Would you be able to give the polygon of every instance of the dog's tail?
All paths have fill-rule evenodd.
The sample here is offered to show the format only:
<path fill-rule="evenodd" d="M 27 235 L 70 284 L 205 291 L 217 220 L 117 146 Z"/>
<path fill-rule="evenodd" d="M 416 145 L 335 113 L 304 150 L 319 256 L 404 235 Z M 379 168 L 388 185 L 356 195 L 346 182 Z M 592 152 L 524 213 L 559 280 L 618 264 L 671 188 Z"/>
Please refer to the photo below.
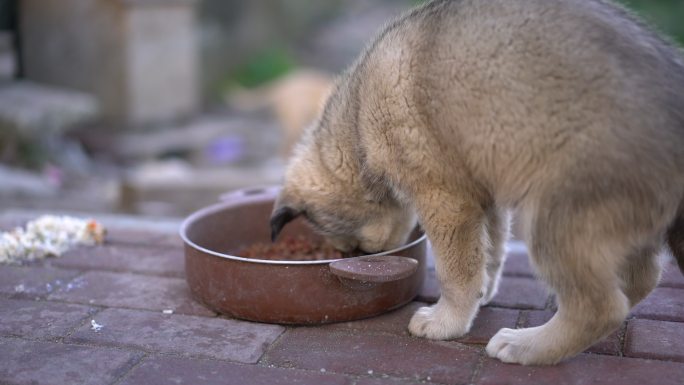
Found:
<path fill-rule="evenodd" d="M 684 205 L 681 206 L 675 219 L 668 230 L 667 237 L 667 242 L 672 254 L 677 261 L 680 270 L 684 275 Z"/>

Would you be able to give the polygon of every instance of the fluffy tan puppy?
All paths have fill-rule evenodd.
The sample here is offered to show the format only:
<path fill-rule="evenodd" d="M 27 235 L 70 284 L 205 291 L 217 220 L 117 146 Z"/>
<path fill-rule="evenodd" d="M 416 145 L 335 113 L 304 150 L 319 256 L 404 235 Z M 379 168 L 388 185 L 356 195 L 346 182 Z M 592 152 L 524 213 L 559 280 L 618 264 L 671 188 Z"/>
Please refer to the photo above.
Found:
<path fill-rule="evenodd" d="M 486 346 L 487 353 L 504 361 L 525 364 L 551 364 L 580 352 L 620 326 L 631 307 L 645 297 L 657 284 L 661 269 L 657 255 L 666 242 L 682 266 L 684 259 L 684 61 L 678 50 L 642 25 L 636 18 L 612 2 L 596 0 L 458 0 L 430 2 L 390 24 L 339 80 L 319 120 L 305 135 L 290 162 L 271 222 L 275 236 L 292 217 L 304 215 L 340 249 L 360 248 L 370 253 L 402 244 L 417 215 L 433 245 L 442 295 L 434 306 L 418 309 L 408 327 L 413 335 L 445 340 L 467 334 L 479 307 L 494 296 L 501 272 L 510 211 L 516 211 L 533 262 L 540 276 L 556 294 L 559 311 L 543 326 L 518 330 L 501 329 Z"/>

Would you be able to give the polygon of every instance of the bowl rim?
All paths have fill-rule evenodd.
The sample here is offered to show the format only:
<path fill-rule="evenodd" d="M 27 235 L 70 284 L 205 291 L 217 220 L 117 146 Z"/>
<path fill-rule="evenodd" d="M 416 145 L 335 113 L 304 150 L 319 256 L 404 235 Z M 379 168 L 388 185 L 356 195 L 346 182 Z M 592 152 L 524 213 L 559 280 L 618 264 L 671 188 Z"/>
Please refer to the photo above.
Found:
<path fill-rule="evenodd" d="M 198 210 L 191 214 L 182 222 L 179 233 L 185 245 L 193 248 L 198 251 L 217 257 L 244 262 L 252 263 L 278 265 L 318 265 L 327 264 L 341 260 L 344 258 L 322 260 L 315 260 L 311 261 L 301 260 L 271 260 L 251 258 L 246 258 L 218 252 L 198 245 L 187 237 L 187 231 L 190 225 L 207 216 L 230 208 L 241 204 L 254 203 L 273 200 L 273 197 L 265 197 L 264 199 L 254 200 L 247 202 L 238 202 L 238 203 L 226 201 L 211 205 Z M 428 237 L 423 230 L 423 234 L 416 239 L 397 248 L 382 252 L 373 254 L 361 255 L 365 257 L 390 255 L 405 250 L 425 241 Z"/>

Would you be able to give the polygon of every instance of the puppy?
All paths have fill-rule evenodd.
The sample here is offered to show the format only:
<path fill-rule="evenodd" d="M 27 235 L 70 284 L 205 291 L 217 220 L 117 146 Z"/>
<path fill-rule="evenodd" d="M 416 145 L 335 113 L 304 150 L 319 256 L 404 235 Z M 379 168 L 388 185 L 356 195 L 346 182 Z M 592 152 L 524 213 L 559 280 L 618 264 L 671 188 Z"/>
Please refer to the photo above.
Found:
<path fill-rule="evenodd" d="M 486 353 L 505 362 L 525 364 L 554 364 L 585 349 L 620 326 L 630 309 L 657 285 L 661 268 L 657 254 L 666 243 L 682 267 L 684 258 L 684 62 L 681 53 L 621 7 L 606 0 L 445 0 L 430 2 L 391 23 L 338 82 L 317 123 L 306 132 L 288 166 L 282 191 L 276 202 L 271 222 L 274 235 L 291 219 L 302 214 L 341 251 L 358 247 L 370 253 L 395 247 L 404 242 L 417 217 L 433 245 L 442 295 L 436 305 L 419 309 L 408 324 L 411 334 L 432 339 L 451 339 L 467 333 L 480 305 L 487 303 L 496 292 L 502 267 L 511 211 L 516 211 L 533 264 L 539 275 L 557 295 L 558 311 L 544 326 L 522 329 L 501 329 L 488 343 Z"/>

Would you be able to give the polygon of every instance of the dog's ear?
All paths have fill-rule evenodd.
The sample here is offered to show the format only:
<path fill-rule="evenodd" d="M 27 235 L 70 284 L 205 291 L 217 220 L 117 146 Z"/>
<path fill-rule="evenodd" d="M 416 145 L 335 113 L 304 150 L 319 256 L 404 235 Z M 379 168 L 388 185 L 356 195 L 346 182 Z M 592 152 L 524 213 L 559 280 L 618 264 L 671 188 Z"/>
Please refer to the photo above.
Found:
<path fill-rule="evenodd" d="M 271 235 L 272 241 L 275 241 L 285 225 L 301 215 L 301 211 L 295 209 L 289 206 L 279 206 L 281 207 L 276 207 L 270 219 Z"/>

